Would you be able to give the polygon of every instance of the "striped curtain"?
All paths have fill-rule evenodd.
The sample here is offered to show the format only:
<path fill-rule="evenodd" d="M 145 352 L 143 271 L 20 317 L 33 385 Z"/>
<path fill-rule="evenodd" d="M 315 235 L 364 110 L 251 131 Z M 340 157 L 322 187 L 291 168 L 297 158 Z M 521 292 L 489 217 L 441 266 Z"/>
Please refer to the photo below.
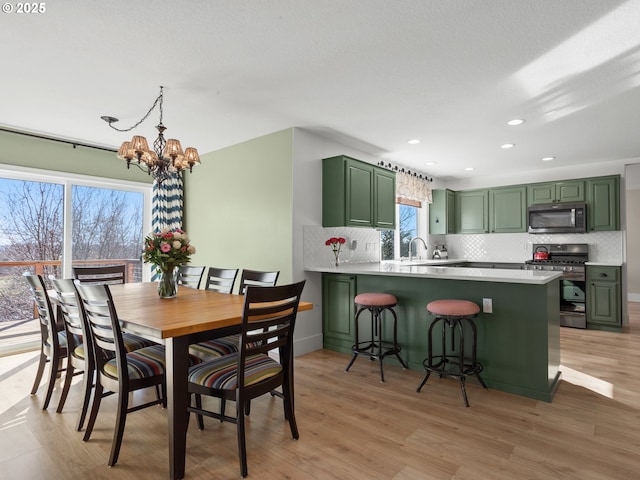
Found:
<path fill-rule="evenodd" d="M 171 229 L 182 228 L 183 214 L 183 182 L 181 174 L 177 173 L 160 183 L 154 182 L 153 186 L 152 207 L 152 230 L 157 233 L 165 229 Z M 153 282 L 159 277 L 156 273 L 154 267 L 150 265 Z"/>

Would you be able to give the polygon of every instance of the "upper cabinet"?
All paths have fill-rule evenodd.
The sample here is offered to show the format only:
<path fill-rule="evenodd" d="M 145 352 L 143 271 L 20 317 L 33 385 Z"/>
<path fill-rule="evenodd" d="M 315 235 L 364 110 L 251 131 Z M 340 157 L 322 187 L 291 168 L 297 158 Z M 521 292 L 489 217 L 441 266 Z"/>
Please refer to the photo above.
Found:
<path fill-rule="evenodd" d="M 429 207 L 429 233 L 434 234 L 471 233 L 515 233 L 527 231 L 527 207 L 538 204 L 561 203 L 585 203 L 587 207 L 587 232 L 620 230 L 620 175 L 609 176 L 501 187 L 479 190 L 467 190 L 461 191 L 433 190 L 433 202 Z"/>
<path fill-rule="evenodd" d="M 457 233 L 489 233 L 489 190 L 473 190 L 466 191 L 456 192 L 455 199 L 455 224 Z"/>
<path fill-rule="evenodd" d="M 527 228 L 526 222 L 527 190 L 525 186 L 515 186 L 513 187 L 494 188 L 489 190 L 489 229 L 490 233 L 505 233 L 526 232 Z"/>
<path fill-rule="evenodd" d="M 558 182 L 534 184 L 528 186 L 528 205 L 555 203 L 572 203 L 585 201 L 585 181 L 581 180 L 570 180 Z"/>
<path fill-rule="evenodd" d="M 395 173 L 385 169 L 345 156 L 337 156 L 323 159 L 322 197 L 323 205 L 323 227 L 348 226 L 357 226 L 388 229 L 395 229 Z"/>
<path fill-rule="evenodd" d="M 456 233 L 455 228 L 455 191 L 448 190 L 432 190 L 433 203 L 429 204 L 429 234 L 451 234 Z"/>
<path fill-rule="evenodd" d="M 598 231 L 619 230 L 620 226 L 619 217 L 619 176 L 611 176 L 609 177 L 603 177 L 587 179 L 586 183 L 588 212 L 588 221 L 587 225 L 588 231 Z"/>

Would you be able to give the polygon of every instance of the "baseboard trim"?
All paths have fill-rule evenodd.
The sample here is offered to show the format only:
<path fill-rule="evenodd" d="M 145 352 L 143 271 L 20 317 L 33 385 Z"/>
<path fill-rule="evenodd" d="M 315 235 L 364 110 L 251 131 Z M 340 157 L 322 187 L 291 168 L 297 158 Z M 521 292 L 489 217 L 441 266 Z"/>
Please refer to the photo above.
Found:
<path fill-rule="evenodd" d="M 312 336 L 300 339 L 294 340 L 294 356 L 298 356 L 306 354 L 323 348 L 322 342 L 323 334 L 317 334 Z"/>

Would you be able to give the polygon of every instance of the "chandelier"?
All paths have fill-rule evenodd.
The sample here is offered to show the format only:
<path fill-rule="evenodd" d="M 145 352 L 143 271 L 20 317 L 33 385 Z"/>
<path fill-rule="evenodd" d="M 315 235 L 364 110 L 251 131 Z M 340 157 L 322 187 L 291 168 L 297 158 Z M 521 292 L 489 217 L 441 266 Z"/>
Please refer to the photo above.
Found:
<path fill-rule="evenodd" d="M 160 85 L 160 93 L 147 113 L 135 124 L 129 128 L 119 129 L 112 124 L 120 120 L 111 116 L 104 116 L 100 117 L 113 129 L 120 132 L 129 132 L 144 122 L 155 108 L 159 106 L 160 119 L 157 126 L 158 136 L 153 143 L 153 149 L 150 149 L 147 140 L 144 136 L 134 135 L 130 141 L 123 142 L 117 153 L 118 158 L 126 160 L 128 169 L 133 164 L 153 177 L 159 185 L 165 180 L 187 169 L 192 172 L 193 166 L 201 163 L 197 149 L 190 146 L 183 151 L 180 141 L 176 139 L 165 140 L 164 135 L 166 128 L 163 124 L 163 87 Z"/>

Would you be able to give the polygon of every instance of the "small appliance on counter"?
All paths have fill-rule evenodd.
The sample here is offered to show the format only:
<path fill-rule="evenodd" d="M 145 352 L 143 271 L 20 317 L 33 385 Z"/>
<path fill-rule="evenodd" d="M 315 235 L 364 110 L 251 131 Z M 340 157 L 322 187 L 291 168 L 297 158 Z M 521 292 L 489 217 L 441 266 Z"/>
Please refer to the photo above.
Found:
<path fill-rule="evenodd" d="M 445 245 L 435 245 L 434 248 L 432 255 L 432 259 L 448 259 L 448 252 Z"/>

